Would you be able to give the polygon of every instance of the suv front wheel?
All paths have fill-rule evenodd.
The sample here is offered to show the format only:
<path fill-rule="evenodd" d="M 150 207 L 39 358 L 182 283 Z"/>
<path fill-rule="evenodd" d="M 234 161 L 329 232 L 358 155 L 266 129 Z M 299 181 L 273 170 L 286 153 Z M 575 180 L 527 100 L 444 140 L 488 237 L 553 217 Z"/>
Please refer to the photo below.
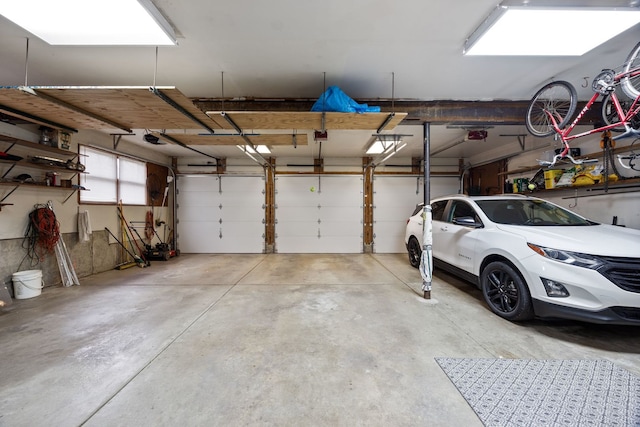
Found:
<path fill-rule="evenodd" d="M 507 263 L 502 261 L 495 261 L 486 266 L 481 275 L 481 286 L 484 298 L 486 302 L 494 313 L 510 321 L 520 321 L 532 319 L 534 315 L 530 293 L 524 281 L 519 273 L 514 267 Z"/>
<path fill-rule="evenodd" d="M 417 239 L 412 236 L 409 240 L 407 246 L 408 254 L 410 263 L 414 268 L 418 268 L 420 265 L 422 249 Z"/>

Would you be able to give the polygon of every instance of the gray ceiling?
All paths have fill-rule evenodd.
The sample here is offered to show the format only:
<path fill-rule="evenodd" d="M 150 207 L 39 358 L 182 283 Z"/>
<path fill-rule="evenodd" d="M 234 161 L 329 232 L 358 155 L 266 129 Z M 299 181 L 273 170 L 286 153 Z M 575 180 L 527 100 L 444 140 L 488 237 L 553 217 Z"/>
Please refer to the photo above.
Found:
<path fill-rule="evenodd" d="M 23 85 L 175 86 L 189 98 L 317 98 L 328 85 L 338 85 L 353 99 L 441 100 L 528 100 L 541 85 L 553 79 L 567 80 L 575 84 L 583 101 L 591 95 L 591 79 L 603 68 L 620 67 L 633 46 L 640 40 L 640 26 L 635 27 L 581 57 L 466 57 L 461 54 L 464 41 L 496 5 L 496 0 L 397 0 L 392 2 L 377 0 L 274 0 L 270 1 L 238 0 L 227 2 L 204 0 L 154 0 L 156 4 L 180 35 L 177 47 L 156 47 L 73 47 L 50 46 L 0 16 L 0 86 Z M 524 125 L 489 128 L 489 138 L 481 143 L 461 143 L 435 157 L 471 157 L 479 152 L 510 143 L 518 150 L 517 137 L 507 136 L 527 133 Z M 327 157 L 361 157 L 372 132 L 367 131 L 344 131 L 331 134 L 321 153 Z M 435 126 L 432 132 L 432 150 L 463 140 L 466 129 Z M 414 133 L 410 146 L 398 156 L 420 156 L 422 152 L 422 127 L 396 128 L 401 133 Z M 316 157 L 318 149 L 312 139 L 305 149 L 279 148 L 273 153 L 277 156 Z M 243 156 L 235 147 L 198 147 L 203 151 L 222 157 Z M 174 156 L 192 156 L 190 151 L 175 145 L 152 146 L 148 148 Z M 598 25 L 612 25 L 616 23 L 584 22 L 585 31 L 597 31 Z M 139 137 L 126 137 L 130 143 L 141 143 Z M 554 31 L 541 22 L 539 31 Z M 30 40 L 27 62 L 26 37 Z"/>

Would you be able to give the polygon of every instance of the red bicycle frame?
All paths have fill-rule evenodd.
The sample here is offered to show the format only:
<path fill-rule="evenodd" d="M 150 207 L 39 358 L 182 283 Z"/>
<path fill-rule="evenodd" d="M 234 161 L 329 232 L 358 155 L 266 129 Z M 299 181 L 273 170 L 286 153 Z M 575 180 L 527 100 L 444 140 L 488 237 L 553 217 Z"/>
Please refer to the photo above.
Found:
<path fill-rule="evenodd" d="M 570 149 L 568 142 L 574 139 L 600 132 L 606 131 L 624 125 L 626 132 L 612 139 L 618 139 L 625 136 L 629 131 L 629 123 L 631 119 L 640 113 L 640 95 L 635 99 L 627 111 L 625 112 L 614 90 L 612 91 L 610 96 L 616 109 L 616 114 L 621 122 L 603 126 L 587 131 L 573 135 L 570 134 L 588 111 L 589 111 L 600 95 L 600 92 L 595 92 L 587 103 L 569 126 L 567 126 L 563 129 L 560 129 L 557 122 L 550 111 L 545 111 L 552 123 L 554 130 L 563 143 L 564 149 L 558 155 L 559 158 L 567 157 Z M 614 77 L 615 84 L 627 76 L 635 77 L 640 75 L 640 68 L 624 73 L 620 73 Z"/>

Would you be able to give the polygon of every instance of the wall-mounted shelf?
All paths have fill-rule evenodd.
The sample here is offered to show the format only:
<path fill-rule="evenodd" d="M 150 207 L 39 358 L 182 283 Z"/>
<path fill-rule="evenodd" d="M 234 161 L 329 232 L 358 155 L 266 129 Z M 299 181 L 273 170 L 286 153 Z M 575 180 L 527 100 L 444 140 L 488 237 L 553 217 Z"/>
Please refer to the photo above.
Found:
<path fill-rule="evenodd" d="M 8 148 L 4 149 L 4 153 L 8 153 L 15 145 L 17 145 L 29 148 L 30 154 L 35 151 L 55 154 L 57 156 L 62 156 L 65 160 L 54 158 L 48 161 L 49 158 L 44 156 L 30 156 L 17 160 L 4 159 L 0 158 L 0 163 L 10 165 L 0 178 L 0 186 L 9 186 L 13 187 L 0 201 L 0 212 L 3 206 L 12 205 L 9 203 L 2 203 L 19 188 L 23 186 L 32 187 L 43 187 L 49 190 L 55 190 L 70 191 L 70 193 L 63 202 L 64 203 L 79 189 L 86 190 L 77 186 L 67 187 L 53 185 L 49 185 L 45 182 L 29 182 L 17 181 L 7 178 L 10 172 L 17 166 L 23 168 L 44 170 L 59 173 L 70 174 L 69 179 L 73 179 L 78 173 L 87 173 L 82 170 L 77 170 L 74 161 L 79 155 L 71 151 L 15 138 L 0 135 L 0 142 L 4 142 L 10 144 Z M 66 167 L 65 162 L 69 162 L 74 168 Z"/>
<path fill-rule="evenodd" d="M 530 166 L 524 166 L 516 169 L 498 173 L 498 175 L 502 176 L 509 175 L 515 175 L 533 171 L 536 171 L 540 169 L 551 169 L 553 168 L 558 169 L 569 168 L 575 166 L 572 162 L 562 162 L 555 165 L 551 168 L 545 167 L 540 165 Z M 575 157 L 576 160 L 581 159 L 601 159 L 604 155 L 602 151 L 594 153 Z M 631 146 L 616 147 L 612 151 L 613 154 L 618 154 L 627 152 L 632 150 Z"/>

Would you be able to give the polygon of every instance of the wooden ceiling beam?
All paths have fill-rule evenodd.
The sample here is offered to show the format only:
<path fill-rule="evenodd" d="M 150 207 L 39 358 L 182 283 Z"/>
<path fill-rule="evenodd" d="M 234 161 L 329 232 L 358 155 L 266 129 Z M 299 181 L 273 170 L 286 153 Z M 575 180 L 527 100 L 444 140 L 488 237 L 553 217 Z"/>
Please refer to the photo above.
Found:
<path fill-rule="evenodd" d="M 408 113 L 400 125 L 419 125 L 426 122 L 436 125 L 524 125 L 525 116 L 530 101 L 441 101 L 394 100 L 362 99 L 355 102 L 365 103 L 371 106 L 380 106 L 382 112 L 399 112 Z M 288 112 L 310 111 L 315 101 L 311 99 L 275 99 L 245 98 L 241 99 L 193 99 L 194 104 L 203 111 L 255 111 Z M 601 119 L 599 105 L 594 105 L 584 118 L 581 124 L 597 124 Z M 578 112 L 583 107 L 585 103 L 578 103 Z"/>

